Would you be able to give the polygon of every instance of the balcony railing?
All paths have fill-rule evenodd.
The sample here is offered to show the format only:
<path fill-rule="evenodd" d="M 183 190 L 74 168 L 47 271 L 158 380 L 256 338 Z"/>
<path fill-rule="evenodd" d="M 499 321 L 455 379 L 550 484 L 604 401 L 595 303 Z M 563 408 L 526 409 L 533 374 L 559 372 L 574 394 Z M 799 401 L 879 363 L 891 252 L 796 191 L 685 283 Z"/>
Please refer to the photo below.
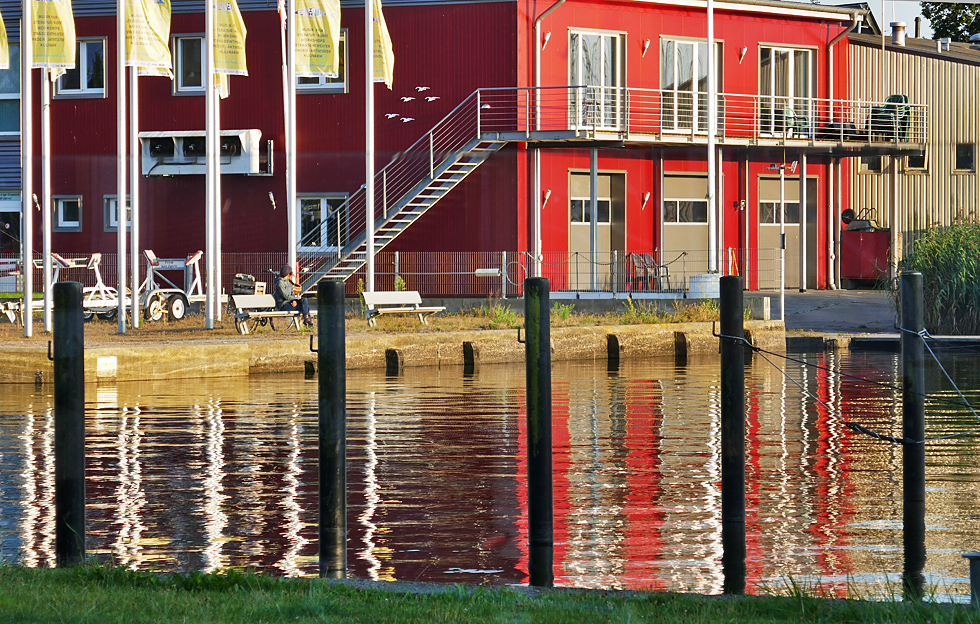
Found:
<path fill-rule="evenodd" d="M 590 138 L 613 135 L 625 140 L 677 143 L 694 142 L 707 139 L 709 110 L 707 94 L 682 91 L 586 86 L 564 87 L 481 89 L 478 93 L 477 123 L 479 131 L 523 135 L 527 138 L 545 138 L 555 133 L 573 138 Z M 907 103 L 905 96 L 891 96 L 883 102 L 722 93 L 717 96 L 717 138 L 721 143 L 762 144 L 776 142 L 860 144 L 921 144 L 927 140 L 926 105 Z"/>

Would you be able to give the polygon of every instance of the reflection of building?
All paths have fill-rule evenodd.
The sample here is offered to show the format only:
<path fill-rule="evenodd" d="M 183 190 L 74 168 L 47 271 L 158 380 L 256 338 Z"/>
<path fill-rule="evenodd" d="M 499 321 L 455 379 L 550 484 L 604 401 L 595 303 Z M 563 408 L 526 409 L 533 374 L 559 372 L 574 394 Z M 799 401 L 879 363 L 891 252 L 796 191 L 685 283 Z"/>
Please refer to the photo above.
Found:
<path fill-rule="evenodd" d="M 637 276 L 638 259 L 626 254 L 651 252 L 658 265 L 679 258 L 670 268 L 670 288 L 685 288 L 688 276 L 708 270 L 763 272 L 750 286 L 776 286 L 775 255 L 747 257 L 728 250 L 774 248 L 785 221 L 788 244 L 789 285 L 825 286 L 832 282 L 836 216 L 842 206 L 834 189 L 847 187 L 839 173 L 841 160 L 863 153 L 904 153 L 925 139 L 920 115 L 902 136 L 870 132 L 874 99 L 853 100 L 847 34 L 864 9 L 749 0 L 716 3 L 714 44 L 706 44 L 706 9 L 686 2 L 571 0 L 544 6 L 530 0 L 387 0 L 387 21 L 398 60 L 394 90 L 377 90 L 377 217 L 391 234 L 404 230 L 388 249 L 408 251 L 538 252 L 555 289 L 666 288 Z M 359 269 L 363 227 L 364 79 L 362 75 L 362 4 L 351 3 L 342 14 L 344 72 L 336 79 L 302 79 L 298 86 L 298 226 L 305 265 L 340 276 Z M 53 117 L 55 248 L 60 252 L 112 251 L 116 226 L 114 64 L 100 60 L 115 57 L 114 3 L 98 0 L 76 9 L 80 59 L 91 61 L 86 75 L 70 74 L 56 84 Z M 140 82 L 140 124 L 145 132 L 141 181 L 142 247 L 173 258 L 204 247 L 203 102 L 200 6 L 175 1 L 171 32 L 177 78 L 144 77 Z M 285 183 L 279 19 L 266 0 L 242 0 L 251 75 L 231 79 L 231 97 L 223 102 L 223 249 L 227 252 L 285 251 L 287 218 L 267 201 L 270 191 L 284 205 Z M 708 61 L 710 54 L 718 70 L 718 187 L 708 192 Z M 801 165 L 788 179 L 782 211 L 778 181 L 768 166 L 794 160 Z M 0 163 L 0 192 L 19 190 L 9 168 Z M 9 22 L 17 18 L 16 5 L 0 3 Z M 8 73 L 0 85 L 16 83 Z"/>

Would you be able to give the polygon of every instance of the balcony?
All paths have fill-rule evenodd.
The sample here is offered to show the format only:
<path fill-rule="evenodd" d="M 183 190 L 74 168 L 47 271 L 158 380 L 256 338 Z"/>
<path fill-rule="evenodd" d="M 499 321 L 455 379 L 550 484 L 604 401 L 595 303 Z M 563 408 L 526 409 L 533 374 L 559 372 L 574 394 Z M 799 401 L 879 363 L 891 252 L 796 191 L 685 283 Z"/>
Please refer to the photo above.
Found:
<path fill-rule="evenodd" d="M 543 88 L 481 89 L 477 95 L 476 124 L 481 137 L 507 140 L 545 142 L 601 141 L 626 144 L 692 145 L 708 143 L 708 102 L 706 94 L 663 90 L 604 87 L 547 87 Z M 794 147 L 811 151 L 869 153 L 901 153 L 924 149 L 927 136 L 927 110 L 925 105 L 908 103 L 904 96 L 891 96 L 883 102 L 836 100 L 722 93 L 718 95 L 716 144 L 720 145 Z"/>

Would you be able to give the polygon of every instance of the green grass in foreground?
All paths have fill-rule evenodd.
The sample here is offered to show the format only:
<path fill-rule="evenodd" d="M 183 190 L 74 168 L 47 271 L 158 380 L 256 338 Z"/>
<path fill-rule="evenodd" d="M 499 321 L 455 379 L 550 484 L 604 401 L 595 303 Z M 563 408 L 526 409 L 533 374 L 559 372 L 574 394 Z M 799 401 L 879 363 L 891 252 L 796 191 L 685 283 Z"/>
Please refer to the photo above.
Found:
<path fill-rule="evenodd" d="M 821 599 L 799 592 L 789 597 L 708 597 L 662 593 L 548 592 L 533 597 L 512 589 L 448 586 L 445 592 L 433 594 L 398 593 L 374 589 L 366 590 L 308 579 L 283 579 L 232 571 L 219 574 L 164 575 L 128 571 L 118 567 L 88 566 L 66 570 L 30 569 L 14 566 L 0 566 L 0 622 L 134 622 L 250 623 L 267 622 L 642 622 L 825 622 L 832 623 L 857 622 L 980 622 L 980 613 L 966 606 Z"/>

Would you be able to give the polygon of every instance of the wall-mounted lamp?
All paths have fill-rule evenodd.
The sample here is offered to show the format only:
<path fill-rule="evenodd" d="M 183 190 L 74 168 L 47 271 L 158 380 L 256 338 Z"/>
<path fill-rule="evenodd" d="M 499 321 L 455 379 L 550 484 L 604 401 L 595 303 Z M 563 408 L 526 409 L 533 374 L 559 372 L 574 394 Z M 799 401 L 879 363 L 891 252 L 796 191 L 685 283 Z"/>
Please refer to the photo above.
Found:
<path fill-rule="evenodd" d="M 739 64 L 741 64 L 743 60 L 747 53 L 747 47 L 744 46 L 739 48 Z"/>
<path fill-rule="evenodd" d="M 651 196 L 651 192 L 644 192 L 642 196 L 642 199 L 641 210 L 644 210 Z"/>
<path fill-rule="evenodd" d="M 646 57 L 645 56 L 651 44 L 651 40 L 649 39 L 645 39 L 642 45 L 642 57 Z"/>
<path fill-rule="evenodd" d="M 270 191 L 268 194 L 272 207 L 273 210 L 276 210 L 276 204 L 273 192 Z"/>
<path fill-rule="evenodd" d="M 33 201 L 37 211 L 38 211 L 42 210 L 39 204 L 38 198 L 36 194 L 32 194 Z"/>
<path fill-rule="evenodd" d="M 542 51 L 545 49 L 552 35 L 553 34 L 549 31 L 545 33 L 542 45 Z"/>
<path fill-rule="evenodd" d="M 543 199 L 541 206 L 541 210 L 545 210 L 544 209 L 547 204 L 549 199 L 552 194 L 552 190 L 548 189 L 544 194 Z"/>

